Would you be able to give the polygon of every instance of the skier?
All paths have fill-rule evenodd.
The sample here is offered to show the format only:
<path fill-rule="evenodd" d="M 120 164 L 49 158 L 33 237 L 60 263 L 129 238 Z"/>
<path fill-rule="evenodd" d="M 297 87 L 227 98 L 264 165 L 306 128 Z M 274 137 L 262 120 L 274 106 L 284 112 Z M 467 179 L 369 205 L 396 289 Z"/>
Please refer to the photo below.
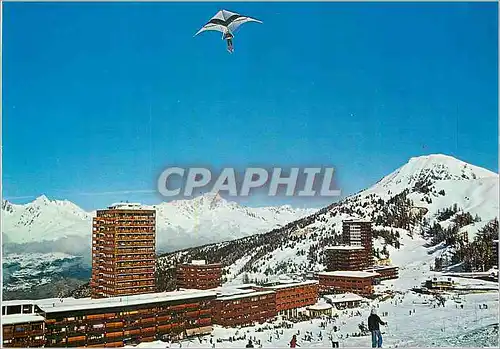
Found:
<path fill-rule="evenodd" d="M 297 340 L 296 335 L 293 335 L 292 339 L 289 344 L 290 344 L 290 348 L 296 348 L 297 346 L 301 346 L 297 344 Z"/>
<path fill-rule="evenodd" d="M 331 337 L 332 348 L 339 348 L 339 337 L 335 330 L 331 334 L 330 333 Z"/>
<path fill-rule="evenodd" d="M 372 348 L 378 347 L 381 348 L 383 340 L 382 337 L 380 330 L 379 325 L 387 325 L 387 322 L 383 322 L 380 318 L 376 313 L 376 309 L 374 307 L 371 311 L 371 315 L 368 318 L 368 328 L 371 333 L 372 337 Z"/>
<path fill-rule="evenodd" d="M 249 340 L 247 346 L 246 344 L 246 348 L 254 348 L 254 347 L 251 340 Z"/>

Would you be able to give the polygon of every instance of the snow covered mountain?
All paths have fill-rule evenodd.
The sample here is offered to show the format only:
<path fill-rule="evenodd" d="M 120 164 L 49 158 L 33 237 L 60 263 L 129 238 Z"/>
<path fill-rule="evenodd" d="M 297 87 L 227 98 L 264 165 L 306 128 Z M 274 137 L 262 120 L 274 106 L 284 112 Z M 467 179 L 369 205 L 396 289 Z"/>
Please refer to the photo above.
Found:
<path fill-rule="evenodd" d="M 499 178 L 497 174 L 445 155 L 429 155 L 414 158 L 372 186 L 320 210 L 298 210 L 287 207 L 248 208 L 225 200 L 218 195 L 208 194 L 189 200 L 181 200 L 157 205 L 157 239 L 159 251 L 183 250 L 168 253 L 159 258 L 159 266 L 162 271 L 158 286 L 165 289 L 171 287 L 170 268 L 177 260 L 204 259 L 223 262 L 227 267 L 225 277 L 229 283 L 241 282 L 243 278 L 262 280 L 286 273 L 292 274 L 324 269 L 323 247 L 338 241 L 343 219 L 356 217 L 370 219 L 375 223 L 375 253 L 382 257 L 405 245 L 404 236 L 424 236 L 430 227 L 437 225 L 443 229 L 451 229 L 453 234 L 466 234 L 471 241 L 478 232 L 499 215 Z M 4 233 L 9 243 L 4 244 L 4 251 L 16 253 L 15 261 L 25 257 L 30 259 L 24 265 L 36 265 L 26 252 L 37 253 L 61 252 L 71 256 L 90 256 L 90 224 L 92 213 L 83 212 L 71 203 L 50 201 L 42 197 L 27 205 L 15 205 L 3 202 Z M 56 222 L 55 217 L 63 217 L 64 222 Z"/>
<path fill-rule="evenodd" d="M 168 251 L 211 243 L 235 239 L 266 232 L 313 213 L 315 209 L 295 209 L 287 205 L 276 207 L 260 207 L 254 208 L 242 206 L 237 203 L 227 201 L 219 195 L 208 193 L 190 200 L 180 200 L 156 205 L 158 230 L 157 241 L 160 251 Z"/>
<path fill-rule="evenodd" d="M 71 236 L 89 236 L 91 229 L 91 214 L 86 212 L 74 204 L 68 201 L 49 200 L 46 196 L 42 195 L 34 200 L 34 201 L 24 205 L 16 205 L 4 200 L 2 203 L 2 223 L 3 221 L 4 242 L 19 244 L 34 242 L 48 241 L 52 241 Z"/>
<path fill-rule="evenodd" d="M 241 282 L 244 277 L 254 281 L 266 280 L 283 273 L 300 274 L 313 270 L 320 270 L 324 268 L 322 248 L 339 240 L 343 220 L 350 218 L 371 219 L 375 224 L 376 241 L 374 245 L 381 257 L 390 252 L 391 246 L 405 243 L 399 237 L 414 234 L 425 235 L 428 227 L 438 223 L 443 228 L 454 228 L 461 232 L 467 231 L 473 239 L 476 232 L 498 216 L 499 204 L 499 178 L 497 174 L 446 155 L 430 155 L 412 158 L 400 168 L 383 178 L 373 186 L 354 195 L 350 196 L 311 215 L 265 234 L 166 255 L 159 260 L 165 271 L 176 261 L 202 258 L 221 261 L 227 265 L 226 278 L 229 283 Z M 442 214 L 448 209 L 450 214 Z"/>
<path fill-rule="evenodd" d="M 87 277 L 87 271 L 90 267 L 91 224 L 96 212 L 86 212 L 69 201 L 50 200 L 45 196 L 41 196 L 34 201 L 24 205 L 16 205 L 4 200 L 2 204 L 3 243 L 4 261 L 4 280 L 7 280 L 5 290 L 29 289 L 34 285 L 50 282 L 51 278 L 58 278 L 70 268 L 83 277 Z M 240 238 L 254 234 L 262 233 L 314 212 L 309 209 L 294 209 L 289 206 L 251 208 L 227 201 L 218 195 L 207 194 L 190 200 L 180 200 L 156 205 L 157 215 L 157 251 L 163 252 Z M 38 277 L 43 266 L 44 270 L 43 278 Z"/>
<path fill-rule="evenodd" d="M 159 251 L 172 250 L 238 238 L 267 231 L 314 212 L 314 209 L 294 209 L 289 206 L 252 208 L 242 206 L 234 202 L 229 202 L 217 194 L 209 193 L 190 200 L 182 200 L 167 202 L 154 206 L 145 206 L 157 209 L 157 243 Z M 3 201 L 2 212 L 4 243 L 28 245 L 32 243 L 41 244 L 48 242 L 59 252 L 71 252 L 57 250 L 58 241 L 70 238 L 81 238 L 90 243 L 92 217 L 95 216 L 95 212 L 86 212 L 74 204 L 68 201 L 51 200 L 42 195 L 32 202 L 25 205 L 15 205 L 7 201 Z"/>

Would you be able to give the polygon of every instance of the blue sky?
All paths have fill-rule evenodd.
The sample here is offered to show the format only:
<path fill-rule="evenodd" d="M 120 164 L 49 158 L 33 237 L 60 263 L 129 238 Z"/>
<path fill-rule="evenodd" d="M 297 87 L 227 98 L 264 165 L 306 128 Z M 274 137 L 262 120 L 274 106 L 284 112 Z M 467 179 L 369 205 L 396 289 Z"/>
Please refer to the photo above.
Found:
<path fill-rule="evenodd" d="M 441 152 L 498 172 L 497 3 L 270 3 L 182 3 L 6 3 L 3 10 L 3 196 L 19 204 L 43 193 L 51 198 L 71 200 L 86 209 L 100 208 L 120 199 L 150 203 L 161 201 L 157 193 L 108 193 L 112 192 L 155 190 L 157 177 L 164 168 L 174 165 L 247 166 L 300 166 L 314 164 L 337 167 L 339 185 L 345 194 L 367 187 L 414 156 Z M 229 56 L 219 33 L 209 31 L 193 39 L 194 33 L 221 8 L 260 18 L 265 24 L 245 24 L 235 36 L 235 53 Z M 243 202 L 254 206 L 266 204 L 260 197 Z M 315 206 L 326 203 L 312 200 L 297 205 Z"/>

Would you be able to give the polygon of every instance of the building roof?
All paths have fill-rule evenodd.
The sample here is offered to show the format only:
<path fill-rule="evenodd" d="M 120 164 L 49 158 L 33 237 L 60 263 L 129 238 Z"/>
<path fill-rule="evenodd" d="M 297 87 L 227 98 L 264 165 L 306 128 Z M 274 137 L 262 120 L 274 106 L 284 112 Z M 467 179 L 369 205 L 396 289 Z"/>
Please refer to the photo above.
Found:
<path fill-rule="evenodd" d="M 44 298 L 46 299 L 30 300 L 10 300 L 2 301 L 1 303 L 2 307 L 6 306 L 10 306 L 31 305 L 37 305 L 40 303 L 47 303 L 60 302 L 61 298 Z M 69 298 L 62 298 L 66 301 L 76 300 L 72 297 L 67 297 Z"/>
<path fill-rule="evenodd" d="M 378 270 L 395 269 L 399 269 L 399 267 L 398 266 L 390 265 L 388 266 L 375 266 L 371 268 L 366 269 L 365 271 L 374 271 Z"/>
<path fill-rule="evenodd" d="M 341 246 L 336 246 L 326 247 L 325 250 L 362 250 L 366 249 L 362 246 L 356 245 L 345 246 L 347 245 L 339 245 Z"/>
<path fill-rule="evenodd" d="M 217 300 L 227 301 L 228 300 L 235 300 L 250 297 L 259 296 L 276 293 L 273 291 L 254 291 L 256 292 L 251 292 L 247 293 L 234 295 L 221 297 L 218 297 Z"/>
<path fill-rule="evenodd" d="M 356 294 L 352 293 L 341 293 L 343 294 L 338 294 L 326 295 L 322 297 L 326 299 L 330 302 L 333 303 L 351 302 L 356 301 L 362 301 L 365 299 L 364 298 Z"/>
<path fill-rule="evenodd" d="M 10 306 L 27 305 L 33 305 L 35 301 L 33 300 L 6 300 L 1 302 L 2 307 L 5 306 Z"/>
<path fill-rule="evenodd" d="M 210 290 L 217 292 L 217 297 L 222 297 L 235 295 L 242 294 L 251 293 L 255 292 L 255 290 L 251 288 L 243 288 L 235 286 L 221 286 L 223 287 L 218 287 Z"/>
<path fill-rule="evenodd" d="M 206 260 L 193 260 L 189 263 L 182 263 L 181 265 L 194 267 L 192 266 L 201 267 L 212 267 L 216 266 L 218 267 L 222 267 L 222 264 L 220 263 L 207 263 Z"/>
<path fill-rule="evenodd" d="M 126 203 L 120 202 L 122 203 L 114 203 L 107 208 L 110 209 L 141 209 L 141 207 L 142 207 L 140 203 Z"/>
<path fill-rule="evenodd" d="M 332 307 L 333 306 L 325 302 L 319 302 L 315 304 L 307 307 L 308 310 L 318 310 L 318 311 L 331 309 Z"/>
<path fill-rule="evenodd" d="M 354 219 L 348 219 L 341 221 L 344 223 L 370 223 L 371 225 L 372 221 L 367 220 L 363 219 L 356 219 L 352 218 Z"/>
<path fill-rule="evenodd" d="M 344 277 L 361 278 L 365 278 L 377 276 L 381 275 L 375 272 L 357 271 L 332 271 L 330 272 L 319 272 L 318 275 L 323 276 L 333 276 Z"/>
<path fill-rule="evenodd" d="M 216 293 L 212 291 L 187 290 L 182 291 L 164 292 L 118 297 L 103 298 L 99 299 L 83 298 L 80 299 L 68 298 L 53 300 L 44 299 L 35 301 L 41 310 L 48 313 L 84 310 L 107 308 L 115 308 L 155 303 L 171 302 L 173 301 L 197 298 L 215 297 Z"/>
<path fill-rule="evenodd" d="M 8 325 L 25 323 L 36 322 L 42 322 L 44 321 L 44 317 L 40 315 L 34 314 L 13 314 L 11 315 L 2 315 L 2 325 Z"/>
<path fill-rule="evenodd" d="M 228 286 L 231 287 L 232 287 L 240 289 L 247 289 L 252 288 L 258 286 L 254 283 L 243 283 L 245 284 L 240 284 Z"/>
<path fill-rule="evenodd" d="M 192 259 L 191 264 L 196 265 L 204 265 L 208 264 L 206 262 L 206 260 L 193 260 Z"/>
<path fill-rule="evenodd" d="M 281 289 L 296 287 L 310 285 L 320 283 L 316 280 L 308 280 L 306 281 L 294 282 L 288 283 L 284 283 L 276 285 L 270 286 L 262 286 L 262 288 L 269 289 L 274 289 L 272 290 Z"/>

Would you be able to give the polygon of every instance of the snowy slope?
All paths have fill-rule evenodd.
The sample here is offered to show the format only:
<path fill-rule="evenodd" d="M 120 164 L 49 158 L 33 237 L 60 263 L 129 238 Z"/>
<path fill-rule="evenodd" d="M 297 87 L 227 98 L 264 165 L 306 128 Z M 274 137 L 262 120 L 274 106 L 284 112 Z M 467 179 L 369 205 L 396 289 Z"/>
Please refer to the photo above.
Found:
<path fill-rule="evenodd" d="M 421 234 L 423 217 L 431 224 L 435 222 L 439 211 L 456 205 L 461 212 L 467 212 L 482 220 L 460 228 L 473 236 L 478 229 L 491 220 L 498 216 L 499 204 L 499 178 L 497 174 L 445 155 L 429 155 L 412 158 L 401 167 L 382 179 L 373 186 L 319 211 L 284 228 L 259 237 L 251 237 L 239 240 L 231 244 L 220 244 L 183 253 L 184 259 L 189 259 L 190 253 L 200 258 L 205 255 L 216 256 L 228 265 L 226 278 L 229 283 L 240 283 L 244 276 L 256 281 L 269 279 L 273 275 L 284 273 L 301 273 L 324 269 L 323 256 L 323 247 L 331 245 L 340 234 L 343 220 L 354 217 L 370 219 L 375 223 L 380 234 L 398 232 L 399 236 Z M 180 255 L 170 255 L 161 260 L 165 266 L 172 264 L 171 259 L 178 259 Z M 381 250 L 387 243 L 384 238 L 379 238 L 373 245 Z M 450 219 L 440 223 L 444 228 L 454 223 Z M 226 257 L 225 251 L 236 251 L 232 257 Z"/>
<path fill-rule="evenodd" d="M 215 326 L 211 336 L 200 338 L 191 338 L 178 343 L 172 343 L 169 348 L 211 348 L 210 337 L 215 342 L 217 348 L 243 348 L 247 343 L 249 338 L 257 342 L 255 348 L 286 348 L 293 335 L 296 334 L 300 347 L 331 348 L 329 337 L 335 325 L 339 328 L 337 335 L 341 347 L 370 347 L 371 339 L 369 335 L 361 336 L 352 336 L 359 332 L 359 323 L 366 322 L 372 307 L 378 309 L 378 314 L 388 313 L 380 317 L 389 324 L 381 327 L 385 347 L 391 348 L 400 347 L 498 347 L 499 294 L 495 291 L 473 294 L 452 294 L 446 295 L 445 307 L 436 307 L 436 301 L 433 296 L 415 294 L 409 289 L 432 277 L 443 277 L 440 273 L 431 272 L 429 268 L 433 260 L 440 252 L 428 253 L 429 249 L 423 246 L 426 241 L 418 235 L 411 237 L 405 235 L 401 237 L 402 249 L 391 249 L 393 262 L 400 266 L 399 279 L 385 281 L 377 287 L 378 291 L 390 290 L 396 293 L 394 297 L 383 300 L 373 300 L 365 299 L 361 307 L 344 311 L 333 310 L 339 318 L 331 322 L 326 321 L 326 329 L 319 326 L 325 319 L 317 319 L 290 324 L 293 328 L 281 328 L 279 319 L 274 322 L 242 328 L 227 328 Z M 460 278 L 452 278 L 457 283 L 464 286 L 474 284 L 478 287 L 496 288 L 498 283 Z M 136 348 L 162 348 L 169 347 L 163 342 L 158 341 L 150 343 L 141 343 Z M 311 332 L 311 340 L 306 340 L 304 333 Z M 478 306 L 484 304 L 488 305 L 487 310 Z"/>
<path fill-rule="evenodd" d="M 366 322 L 372 307 L 378 309 L 378 314 L 388 313 L 380 317 L 389 324 L 381 327 L 385 347 L 393 348 L 398 347 L 498 347 L 499 294 L 496 290 L 473 294 L 446 294 L 445 307 L 438 307 L 433 296 L 415 294 L 409 290 L 432 277 L 442 277 L 443 274 L 430 271 L 430 265 L 442 251 L 436 250 L 430 254 L 431 249 L 424 247 L 426 240 L 417 234 L 411 237 L 404 233 L 400 240 L 402 246 L 399 250 L 389 247 L 393 263 L 400 266 L 399 279 L 383 281 L 381 285 L 376 286 L 378 292 L 391 289 L 396 296 L 383 300 L 372 300 L 366 299 L 360 308 L 343 311 L 334 310 L 338 318 L 332 322 L 327 322 L 326 329 L 320 326 L 324 319 L 293 323 L 291 328 L 281 328 L 279 319 L 274 322 L 242 328 L 227 328 L 215 326 L 212 335 L 201 338 L 192 338 L 168 346 L 163 342 L 141 343 L 136 348 L 154 348 L 209 348 L 211 338 L 218 348 L 243 348 L 247 343 L 249 338 L 257 342 L 255 348 L 286 348 L 293 335 L 296 334 L 300 347 L 331 348 L 329 337 L 335 325 L 339 328 L 337 335 L 341 347 L 370 347 L 371 339 L 369 335 L 361 336 L 352 336 L 359 333 L 359 323 Z M 457 283 L 464 286 L 473 284 L 478 287 L 497 288 L 498 283 L 460 278 L 452 278 Z M 307 331 L 311 333 L 311 340 L 307 340 L 304 335 Z M 489 307 L 487 309 L 478 307 L 485 304 Z"/>

